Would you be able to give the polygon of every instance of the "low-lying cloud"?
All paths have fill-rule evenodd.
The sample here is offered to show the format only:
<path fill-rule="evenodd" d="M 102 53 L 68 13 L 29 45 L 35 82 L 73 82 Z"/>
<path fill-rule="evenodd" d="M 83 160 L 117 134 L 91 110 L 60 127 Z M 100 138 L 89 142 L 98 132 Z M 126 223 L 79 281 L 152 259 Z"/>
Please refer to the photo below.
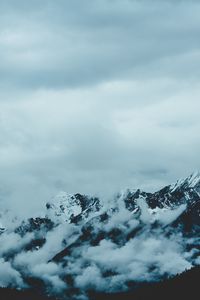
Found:
<path fill-rule="evenodd" d="M 199 239 L 194 235 L 184 235 L 181 227 L 169 227 L 186 208 L 183 204 L 173 209 L 149 209 L 142 198 L 138 202 L 138 212 L 130 212 L 125 208 L 123 199 L 124 195 L 113 200 L 111 208 L 105 208 L 109 216 L 107 221 L 101 222 L 97 213 L 81 225 L 69 224 L 56 216 L 56 223 L 51 230 L 46 231 L 45 227 L 21 234 L 16 223 L 16 229 L 9 229 L 0 235 L 0 241 L 2 246 L 0 250 L 0 285 L 25 288 L 31 285 L 29 279 L 41 280 L 43 286 L 49 293 L 58 294 L 66 292 L 70 293 L 72 289 L 77 288 L 83 296 L 90 290 L 115 292 L 128 289 L 128 282 L 136 283 L 158 281 L 169 276 L 173 276 L 199 264 L 197 244 L 199 244 Z M 55 256 L 68 246 L 72 250 L 59 261 L 52 260 Z M 34 246 L 34 241 L 44 240 L 43 246 Z M 96 244 L 91 243 L 101 234 L 101 240 Z M 84 239 L 82 235 L 85 231 L 89 230 Z M 135 231 L 134 237 L 127 237 Z M 104 207 L 99 214 L 106 212 Z M 26 228 L 27 221 L 21 224 Z"/>

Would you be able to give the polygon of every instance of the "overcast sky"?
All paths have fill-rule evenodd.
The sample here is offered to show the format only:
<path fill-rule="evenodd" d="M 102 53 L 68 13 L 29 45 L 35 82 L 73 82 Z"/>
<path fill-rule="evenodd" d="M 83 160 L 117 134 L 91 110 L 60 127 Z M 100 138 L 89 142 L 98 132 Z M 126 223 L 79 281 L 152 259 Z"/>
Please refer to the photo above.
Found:
<path fill-rule="evenodd" d="M 200 80 L 200 1 L 185 0 L 140 0 L 42 0 L 0 0 L 0 193 L 2 201 L 19 210 L 26 203 L 26 210 L 36 210 L 51 197 L 61 190 L 72 193 L 77 192 L 107 196 L 126 187 L 134 188 L 139 187 L 148 191 L 157 189 L 182 177 L 189 175 L 192 171 L 200 169 Z"/>

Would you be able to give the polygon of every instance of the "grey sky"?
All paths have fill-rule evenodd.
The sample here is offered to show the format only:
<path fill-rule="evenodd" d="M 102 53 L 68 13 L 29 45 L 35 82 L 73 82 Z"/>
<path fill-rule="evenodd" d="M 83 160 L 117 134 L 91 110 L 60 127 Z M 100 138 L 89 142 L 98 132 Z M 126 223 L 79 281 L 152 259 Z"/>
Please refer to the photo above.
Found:
<path fill-rule="evenodd" d="M 200 87 L 199 81 L 200 65 L 200 34 L 199 1 L 95 0 L 66 0 L 22 1 L 0 0 L 0 182 L 1 198 L 20 209 L 25 202 L 27 210 L 35 210 L 60 190 L 106 195 L 127 187 L 139 187 L 149 190 L 158 188 L 188 174 L 200 167 L 199 151 L 200 147 L 199 131 Z"/>

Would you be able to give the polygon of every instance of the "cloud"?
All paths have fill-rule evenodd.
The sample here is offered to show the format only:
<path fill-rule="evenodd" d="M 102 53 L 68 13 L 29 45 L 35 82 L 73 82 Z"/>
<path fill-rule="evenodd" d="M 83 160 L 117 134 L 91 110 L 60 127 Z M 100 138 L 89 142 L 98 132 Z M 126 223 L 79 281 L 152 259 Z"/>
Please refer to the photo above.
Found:
<path fill-rule="evenodd" d="M 0 182 L 1 198 L 4 206 L 14 207 L 21 214 L 40 210 L 49 199 L 61 190 L 65 190 L 71 193 L 77 192 L 102 195 L 107 201 L 111 194 L 127 187 L 138 187 L 149 190 L 155 190 L 182 177 L 199 168 L 199 143 L 198 134 L 200 125 L 198 116 L 199 100 L 199 17 L 197 13 L 199 6 L 198 1 L 164 1 L 161 6 L 160 1 L 110 1 L 106 0 L 84 1 L 56 1 L 18 1 L 18 6 L 13 0 L 0 2 L 0 49 L 1 64 L 0 77 L 0 163 L 1 169 Z"/>
<path fill-rule="evenodd" d="M 49 264 L 44 263 L 42 264 L 38 264 L 34 267 L 32 269 L 32 275 L 43 280 L 48 285 L 50 285 L 51 290 L 53 290 L 55 292 L 59 292 L 59 294 L 62 290 L 66 289 L 66 284 L 60 279 L 59 274 L 60 273 L 59 266 L 53 263 L 47 263 Z"/>
<path fill-rule="evenodd" d="M 76 286 L 83 289 L 89 289 L 104 290 L 106 285 L 105 280 L 103 280 L 100 269 L 95 265 L 94 265 L 86 268 L 81 275 L 77 276 L 75 279 Z"/>
<path fill-rule="evenodd" d="M 157 1 L 122 1 L 96 0 L 92 2 L 88 0 L 83 3 L 79 0 L 73 4 L 69 1 L 43 1 L 42 3 L 30 1 L 28 5 L 21 0 L 17 6 L 11 1 L 1 3 L 1 13 L 2 17 L 1 26 L 2 45 L 1 55 L 2 59 L 1 68 L 1 81 L 4 85 L 21 86 L 29 88 L 48 87 L 52 88 L 86 86 L 112 80 L 118 78 L 132 77 L 136 78 L 149 76 L 158 78 L 164 75 L 180 77 L 186 74 L 193 78 L 197 76 L 190 64 L 194 65 L 198 60 L 193 53 L 198 55 L 199 42 L 197 37 L 199 33 L 199 20 L 197 12 L 200 4 L 196 1 L 189 2 L 185 1 L 179 1 L 175 3 L 171 1 L 166 1 L 162 4 Z M 200 67 L 195 65 L 196 73 Z M 169 68 L 168 59 L 173 67 Z"/>
<path fill-rule="evenodd" d="M 89 218 L 88 222 L 77 225 L 69 224 L 62 221 L 56 224 L 52 230 L 45 232 L 43 228 L 32 233 L 27 233 L 22 237 L 14 233 L 14 229 L 1 234 L 0 241 L 2 246 L 0 250 L 0 262 L 7 270 L 6 276 L 0 284 L 8 286 L 24 287 L 27 278 L 39 279 L 43 282 L 44 288 L 51 292 L 58 294 L 78 287 L 83 295 L 92 289 L 99 291 L 121 291 L 127 289 L 127 282 L 137 282 L 156 281 L 166 277 L 175 275 L 198 264 L 196 244 L 198 245 L 198 238 L 186 236 L 177 228 L 167 226 L 176 219 L 185 208 L 182 204 L 176 209 L 151 210 L 146 207 L 144 199 L 138 201 L 139 211 L 135 213 L 128 211 L 122 206 L 124 194 L 120 196 L 113 200 L 111 208 L 107 202 L 106 210 L 110 218 L 104 223 L 98 221 L 98 216 L 94 215 L 94 219 Z M 52 258 L 69 245 L 69 253 L 59 263 L 52 262 Z M 46 240 L 42 246 L 29 249 L 31 244 L 41 238 Z M 83 229 L 87 226 L 93 230 L 83 240 Z M 91 241 L 95 239 L 100 234 L 102 239 L 95 247 Z M 135 230 L 135 235 L 132 239 L 128 235 Z M 104 208 L 100 213 L 104 213 Z"/>
<path fill-rule="evenodd" d="M 127 187 L 154 190 L 189 174 L 192 170 L 200 168 L 198 157 L 199 149 L 198 134 L 200 125 L 197 112 L 199 104 L 198 100 L 199 88 L 193 90 L 193 98 L 190 97 L 191 88 L 185 88 L 184 92 L 176 91 L 175 95 L 166 95 L 165 91 L 170 83 L 164 81 L 162 87 L 157 91 L 156 100 L 150 99 L 149 104 L 143 93 L 143 86 L 135 82 L 133 88 L 131 83 L 118 82 L 111 84 L 102 85 L 97 88 L 88 89 L 57 91 L 39 91 L 15 103 L 1 103 L 1 135 L 0 162 L 2 171 L 1 176 L 1 194 L 9 206 L 15 207 L 18 212 L 23 214 L 24 209 L 36 210 L 41 209 L 48 200 L 61 190 L 73 193 L 79 192 L 91 194 L 99 194 L 107 198 L 114 192 Z M 150 93 L 156 91 L 156 82 L 146 86 Z M 124 92 L 126 97 L 121 101 Z"/>
<path fill-rule="evenodd" d="M 153 214 L 154 214 L 156 210 L 156 216 L 154 220 L 158 220 L 161 224 L 166 225 L 170 224 L 174 221 L 185 211 L 187 205 L 183 204 L 178 207 L 171 210 L 160 209 L 158 208 L 154 210 L 152 210 Z"/>
<path fill-rule="evenodd" d="M 90 258 L 92 262 L 99 266 L 100 270 L 111 270 L 122 276 L 121 279 L 121 287 L 123 284 L 125 289 L 125 282 L 130 280 L 137 281 L 146 281 L 157 280 L 157 278 L 166 274 L 174 275 L 191 267 L 191 263 L 185 259 L 181 248 L 179 242 L 175 241 L 178 235 L 176 235 L 170 239 L 163 237 L 149 236 L 145 233 L 128 242 L 120 248 L 110 241 L 105 240 L 101 241 L 100 246 L 92 247 L 86 250 L 85 256 Z M 115 278 L 114 274 L 108 281 L 107 288 L 112 289 L 112 285 Z M 155 271 L 149 272 L 149 271 L 154 265 Z M 113 282 L 109 284 L 109 280 Z"/>
<path fill-rule="evenodd" d="M 6 255 L 6 256 L 17 252 L 21 250 L 26 244 L 30 242 L 33 237 L 33 234 L 27 234 L 24 238 L 20 238 L 22 237 L 16 233 L 11 231 L 11 232 L 8 233 L 6 232 L 2 235 L 1 239 L 2 245 L 1 244 L 0 254 L 1 256 Z"/>
<path fill-rule="evenodd" d="M 14 287 L 18 286 L 19 287 L 25 287 L 25 284 L 24 284 L 22 279 L 20 273 L 13 268 L 12 267 L 10 263 L 5 261 L 1 258 L 0 261 L 0 286 L 2 287 L 6 287 L 10 286 Z"/>

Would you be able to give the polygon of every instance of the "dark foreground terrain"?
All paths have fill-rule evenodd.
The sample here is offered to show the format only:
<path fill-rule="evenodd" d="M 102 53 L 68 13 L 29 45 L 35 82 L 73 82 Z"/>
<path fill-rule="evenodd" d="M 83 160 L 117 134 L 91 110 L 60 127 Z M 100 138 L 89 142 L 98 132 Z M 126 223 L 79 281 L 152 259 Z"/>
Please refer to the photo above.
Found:
<path fill-rule="evenodd" d="M 26 290 L 24 291 L 12 289 L 6 288 L 1 288 L 0 291 L 0 299 L 3 300 L 55 300 L 55 298 L 50 298 L 43 295 L 39 294 L 32 290 Z"/>
<path fill-rule="evenodd" d="M 166 300 L 170 299 L 185 300 L 183 299 L 195 300 L 199 299 L 200 287 L 200 267 L 196 267 L 179 275 L 171 279 L 166 280 L 159 283 L 155 283 L 143 285 L 135 291 L 121 293 L 109 294 L 90 292 L 88 296 L 89 300 L 147 300 L 145 299 L 152 300 L 150 299 L 157 300 Z M 4 288 L 0 288 L 0 299 L 3 300 L 55 300 L 56 298 L 49 297 L 39 294 L 32 290 L 19 291 L 12 289 Z M 74 296 L 69 296 L 65 295 L 63 299 L 68 299 L 72 300 Z"/>
<path fill-rule="evenodd" d="M 121 293 L 113 294 L 96 294 L 91 297 L 92 300 L 141 300 L 145 299 L 152 300 L 176 300 L 174 299 L 181 300 L 195 300 L 200 299 L 200 266 L 176 276 L 175 278 L 171 279 L 158 283 L 145 285 L 134 292 Z"/>

